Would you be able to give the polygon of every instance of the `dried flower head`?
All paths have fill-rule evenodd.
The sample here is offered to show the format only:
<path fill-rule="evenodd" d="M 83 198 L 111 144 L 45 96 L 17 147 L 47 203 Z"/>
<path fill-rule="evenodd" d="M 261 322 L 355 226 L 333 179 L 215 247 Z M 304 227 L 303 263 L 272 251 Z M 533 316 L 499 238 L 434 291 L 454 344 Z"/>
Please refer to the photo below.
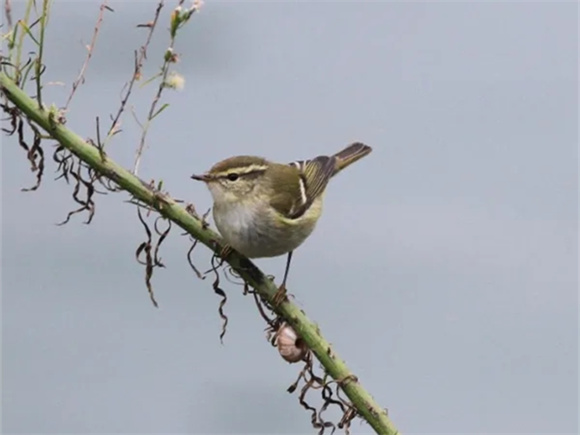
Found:
<path fill-rule="evenodd" d="M 185 82 L 185 78 L 181 75 L 175 72 L 171 72 L 168 76 L 165 81 L 165 86 L 176 90 L 182 90 L 184 87 Z"/>

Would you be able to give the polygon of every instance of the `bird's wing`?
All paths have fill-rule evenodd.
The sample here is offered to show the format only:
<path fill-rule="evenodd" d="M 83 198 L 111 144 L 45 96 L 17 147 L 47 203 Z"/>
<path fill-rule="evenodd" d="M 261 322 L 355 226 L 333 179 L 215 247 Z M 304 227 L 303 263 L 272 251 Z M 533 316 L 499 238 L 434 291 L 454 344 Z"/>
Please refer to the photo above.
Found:
<path fill-rule="evenodd" d="M 332 156 L 319 156 L 311 160 L 299 161 L 290 164 L 295 166 L 299 169 L 300 177 L 301 204 L 293 211 L 291 218 L 297 218 L 303 215 L 306 210 L 311 206 L 315 199 L 319 197 L 324 191 L 330 179 L 334 174 L 336 165 L 336 158 Z"/>

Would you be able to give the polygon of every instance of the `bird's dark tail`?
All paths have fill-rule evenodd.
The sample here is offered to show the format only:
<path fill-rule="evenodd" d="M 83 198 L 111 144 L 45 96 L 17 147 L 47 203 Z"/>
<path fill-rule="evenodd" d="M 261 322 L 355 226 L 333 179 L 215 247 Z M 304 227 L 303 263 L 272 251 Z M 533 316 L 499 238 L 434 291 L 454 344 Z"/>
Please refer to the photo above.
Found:
<path fill-rule="evenodd" d="M 356 142 L 351 144 L 341 151 L 333 155 L 336 160 L 335 170 L 335 174 L 337 173 L 351 164 L 357 161 L 371 152 L 372 148 L 360 142 Z"/>

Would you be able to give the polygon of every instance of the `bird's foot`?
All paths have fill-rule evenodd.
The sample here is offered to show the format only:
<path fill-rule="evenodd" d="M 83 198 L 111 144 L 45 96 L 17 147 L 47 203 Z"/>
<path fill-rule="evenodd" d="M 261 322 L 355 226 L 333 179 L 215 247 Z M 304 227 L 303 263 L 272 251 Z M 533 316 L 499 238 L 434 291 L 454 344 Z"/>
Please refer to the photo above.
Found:
<path fill-rule="evenodd" d="M 218 255 L 223 259 L 225 260 L 233 251 L 233 249 L 231 246 L 227 245 L 223 245 Z"/>
<path fill-rule="evenodd" d="M 272 299 L 273 304 L 276 306 L 280 305 L 280 304 L 286 300 L 287 300 L 287 290 L 285 284 L 286 283 L 282 283 L 275 294 L 274 295 Z"/>

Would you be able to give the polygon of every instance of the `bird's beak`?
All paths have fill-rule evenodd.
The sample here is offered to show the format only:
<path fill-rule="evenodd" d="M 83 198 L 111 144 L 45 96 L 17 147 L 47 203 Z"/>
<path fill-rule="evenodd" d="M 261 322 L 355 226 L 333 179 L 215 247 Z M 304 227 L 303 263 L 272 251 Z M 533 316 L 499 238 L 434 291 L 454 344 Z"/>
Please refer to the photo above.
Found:
<path fill-rule="evenodd" d="M 194 174 L 189 178 L 196 180 L 206 182 L 210 181 L 211 177 L 210 178 L 207 174 L 203 174 L 199 175 Z"/>

